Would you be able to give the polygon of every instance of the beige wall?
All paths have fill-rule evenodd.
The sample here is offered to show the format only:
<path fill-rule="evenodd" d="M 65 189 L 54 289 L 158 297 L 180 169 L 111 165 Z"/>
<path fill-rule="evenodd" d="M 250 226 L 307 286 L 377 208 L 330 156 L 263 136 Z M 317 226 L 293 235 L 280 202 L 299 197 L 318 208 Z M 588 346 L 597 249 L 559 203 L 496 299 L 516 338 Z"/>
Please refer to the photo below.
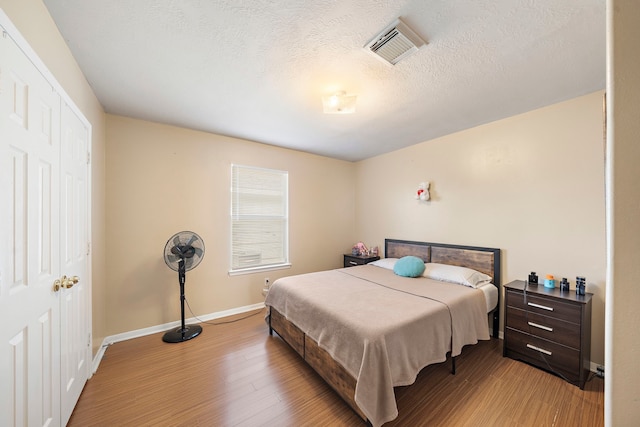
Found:
<path fill-rule="evenodd" d="M 640 108 L 640 55 L 638 50 L 640 43 L 640 4 L 635 0 L 611 0 L 607 2 L 608 31 L 607 134 L 607 190 L 608 274 L 606 331 L 605 426 L 637 426 L 640 421 L 640 368 L 636 359 L 640 351 L 640 293 L 638 289 L 638 278 L 640 274 L 640 224 L 638 220 L 640 211 L 640 170 L 638 163 L 640 156 L 640 123 L 638 119 Z"/>
<path fill-rule="evenodd" d="M 263 301 L 261 291 L 265 276 L 273 280 L 286 275 L 340 267 L 342 262 L 341 254 L 349 250 L 355 237 L 354 168 L 351 163 L 237 139 L 116 116 L 107 115 L 107 226 L 108 289 L 107 293 L 108 333 L 115 334 L 178 320 L 180 316 L 178 275 L 166 266 L 162 256 L 165 243 L 175 232 L 191 229 L 201 235 L 206 245 L 206 256 L 197 268 L 187 273 L 186 296 L 194 312 L 199 315 L 245 306 Z M 289 171 L 290 210 L 290 255 L 292 267 L 288 269 L 229 277 L 230 199 L 230 167 L 232 163 Z"/>
<path fill-rule="evenodd" d="M 106 307 L 104 303 L 104 292 L 106 288 L 105 273 L 106 269 L 105 248 L 105 118 L 103 109 L 91 89 L 41 0 L 0 0 L 0 7 L 13 23 L 81 111 L 92 125 L 92 186 L 91 190 L 92 206 L 92 268 L 93 336 L 94 353 L 106 335 Z"/>
<path fill-rule="evenodd" d="M 549 274 L 570 279 L 574 286 L 576 275 L 587 276 L 588 292 L 593 292 L 592 362 L 602 365 L 604 358 L 605 234 L 604 181 L 604 159 L 602 91 L 565 102 L 457 133 L 357 163 L 357 236 L 368 244 L 383 245 L 385 237 L 502 248 L 502 283 L 525 278 L 533 270 L 541 276 Z M 421 181 L 431 181 L 432 202 L 419 202 L 413 197 Z"/>
<path fill-rule="evenodd" d="M 108 126 L 102 109 L 70 53 L 41 0 L 0 0 L 1 7 L 93 125 L 92 144 L 92 276 L 94 349 L 104 336 L 177 319 L 176 279 L 161 260 L 161 250 L 168 236 L 180 227 L 197 227 L 207 240 L 207 260 L 188 277 L 187 293 L 196 312 L 205 313 L 260 302 L 259 289 L 266 274 L 273 280 L 281 275 L 340 265 L 340 254 L 356 239 L 380 245 L 389 237 L 503 247 L 504 282 L 525 276 L 530 270 L 572 278 L 579 273 L 588 277 L 589 291 L 595 292 L 592 359 L 597 363 L 603 363 L 604 297 L 605 293 L 602 168 L 603 164 L 599 93 L 424 143 L 355 165 L 254 144 L 221 137 L 110 116 Z M 638 293 L 635 288 L 640 250 L 637 243 L 638 168 L 637 119 L 639 84 L 636 45 L 640 7 L 632 0 L 608 0 L 609 37 L 609 99 L 608 194 L 610 243 L 607 300 L 607 363 L 605 419 L 608 426 L 631 425 L 640 417 L 637 401 L 640 371 L 632 358 L 638 352 Z M 221 194 L 228 193 L 228 164 L 233 161 L 291 170 L 292 178 L 292 270 L 228 278 L 228 226 L 224 225 L 228 205 Z M 177 178 L 163 191 L 162 180 L 176 162 L 196 164 L 196 172 L 189 168 L 188 181 L 200 180 L 202 198 L 177 194 Z M 412 198 L 418 182 L 432 180 L 433 202 L 421 205 Z M 183 220 L 172 210 L 181 201 L 190 206 Z M 105 176 L 109 172 L 109 205 L 105 206 Z M 105 220 L 109 219 L 109 249 L 107 253 Z M 111 148 L 106 158 L 106 128 Z"/>

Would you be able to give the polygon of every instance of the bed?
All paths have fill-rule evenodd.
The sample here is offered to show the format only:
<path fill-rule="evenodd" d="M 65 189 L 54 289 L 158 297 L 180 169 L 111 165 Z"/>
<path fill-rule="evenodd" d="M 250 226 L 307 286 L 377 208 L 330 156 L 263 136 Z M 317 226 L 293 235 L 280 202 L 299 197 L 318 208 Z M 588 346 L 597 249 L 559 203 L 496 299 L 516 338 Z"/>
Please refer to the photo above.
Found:
<path fill-rule="evenodd" d="M 412 384 L 423 367 L 450 359 L 455 374 L 455 358 L 465 346 L 489 339 L 489 322 L 493 325 L 493 336 L 497 338 L 499 322 L 500 249 L 389 239 L 385 239 L 385 258 L 373 264 L 286 277 L 274 282 L 265 300 L 270 335 L 274 331 L 298 353 L 351 407 L 360 417 L 375 427 L 392 420 L 398 416 L 393 387 Z M 467 286 L 433 279 L 433 277 L 448 279 L 437 274 L 440 268 L 462 270 L 461 267 L 471 269 L 486 279 L 477 285 Z M 403 277 L 394 273 L 393 266 L 398 259 L 419 258 L 429 267 L 430 277 Z"/>

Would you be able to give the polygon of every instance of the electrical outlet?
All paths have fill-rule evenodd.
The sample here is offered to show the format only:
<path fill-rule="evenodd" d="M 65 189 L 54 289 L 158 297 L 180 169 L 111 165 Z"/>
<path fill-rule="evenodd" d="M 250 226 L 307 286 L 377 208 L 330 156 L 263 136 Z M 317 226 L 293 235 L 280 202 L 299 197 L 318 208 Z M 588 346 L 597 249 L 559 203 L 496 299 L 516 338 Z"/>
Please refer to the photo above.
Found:
<path fill-rule="evenodd" d="M 596 374 L 599 377 L 604 378 L 604 367 L 602 366 L 597 366 L 596 369 L 597 369 Z"/>
<path fill-rule="evenodd" d="M 264 285 L 262 291 L 262 295 L 265 296 L 266 296 L 269 290 L 270 284 L 270 280 L 269 278 L 265 278 L 264 281 Z"/>

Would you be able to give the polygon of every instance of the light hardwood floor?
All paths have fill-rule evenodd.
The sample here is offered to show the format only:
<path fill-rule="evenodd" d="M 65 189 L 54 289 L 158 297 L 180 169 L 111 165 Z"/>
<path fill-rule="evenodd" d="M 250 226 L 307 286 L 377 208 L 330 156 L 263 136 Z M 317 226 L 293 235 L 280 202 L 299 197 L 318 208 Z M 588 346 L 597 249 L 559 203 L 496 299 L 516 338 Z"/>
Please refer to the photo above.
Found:
<path fill-rule="evenodd" d="M 68 426 L 365 426 L 360 418 L 277 335 L 269 336 L 262 309 L 258 314 L 232 323 L 217 325 L 203 324 L 203 334 L 190 341 L 177 344 L 164 343 L 158 334 L 114 344 L 107 350 L 98 370 L 86 385 Z M 425 368 L 412 386 L 395 388 L 399 417 L 384 426 L 603 426 L 604 386 L 602 378 L 593 378 L 582 391 L 559 378 L 523 363 L 502 357 L 502 341 L 494 339 L 464 349 L 456 364 L 457 375 L 450 374 L 450 361 Z"/>

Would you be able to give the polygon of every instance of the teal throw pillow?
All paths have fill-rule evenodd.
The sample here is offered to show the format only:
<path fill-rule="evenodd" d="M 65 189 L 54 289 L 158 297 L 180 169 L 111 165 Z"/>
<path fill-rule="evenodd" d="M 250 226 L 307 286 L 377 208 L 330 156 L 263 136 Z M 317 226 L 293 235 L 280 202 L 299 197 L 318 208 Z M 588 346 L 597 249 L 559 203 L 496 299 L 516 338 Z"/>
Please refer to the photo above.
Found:
<path fill-rule="evenodd" d="M 396 275 L 407 277 L 418 277 L 422 275 L 425 269 L 425 265 L 423 260 L 417 257 L 413 256 L 406 256 L 399 259 L 395 264 L 393 270 Z"/>

